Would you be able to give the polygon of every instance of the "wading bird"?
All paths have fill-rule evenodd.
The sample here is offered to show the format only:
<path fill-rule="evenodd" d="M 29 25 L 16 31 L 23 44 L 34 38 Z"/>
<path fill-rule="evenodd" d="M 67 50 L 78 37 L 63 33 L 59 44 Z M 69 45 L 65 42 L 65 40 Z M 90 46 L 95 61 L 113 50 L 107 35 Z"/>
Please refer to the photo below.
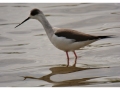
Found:
<path fill-rule="evenodd" d="M 72 65 L 75 66 L 77 61 L 77 56 L 75 52 L 75 50 L 76 50 L 87 45 L 100 39 L 109 38 L 112 36 L 96 36 L 88 34 L 83 33 L 75 30 L 60 28 L 53 28 L 45 17 L 45 16 L 41 10 L 37 9 L 33 9 L 32 11 L 31 9 L 30 16 L 21 23 L 15 27 L 15 28 L 19 26 L 25 22 L 26 21 L 30 19 L 35 19 L 39 21 L 43 26 L 49 39 L 54 46 L 59 49 L 64 51 L 65 53 L 66 51 L 67 61 L 67 66 L 69 66 L 69 57 L 68 52 L 71 51 L 74 53 L 75 57 L 75 63 Z"/>

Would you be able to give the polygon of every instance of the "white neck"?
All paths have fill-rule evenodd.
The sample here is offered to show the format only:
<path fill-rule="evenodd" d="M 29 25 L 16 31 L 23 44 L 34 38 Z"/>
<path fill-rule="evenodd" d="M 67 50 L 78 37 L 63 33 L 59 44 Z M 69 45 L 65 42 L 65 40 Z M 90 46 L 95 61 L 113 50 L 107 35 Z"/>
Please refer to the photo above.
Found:
<path fill-rule="evenodd" d="M 44 14 L 40 14 L 37 20 L 40 21 L 40 22 L 43 26 L 50 40 L 51 38 L 54 33 L 54 32 L 51 25 L 50 24 L 47 19 L 46 19 Z"/>

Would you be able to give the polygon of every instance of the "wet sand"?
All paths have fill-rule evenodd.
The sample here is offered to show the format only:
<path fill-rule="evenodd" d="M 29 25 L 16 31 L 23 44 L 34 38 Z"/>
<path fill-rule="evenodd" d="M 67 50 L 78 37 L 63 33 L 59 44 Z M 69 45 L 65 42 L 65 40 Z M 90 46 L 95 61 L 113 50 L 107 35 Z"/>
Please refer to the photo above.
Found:
<path fill-rule="evenodd" d="M 1 11 L 0 18 L 0 87 L 6 87 L 10 86 L 15 87 L 19 87 L 23 86 L 28 87 L 59 87 L 73 86 L 77 87 L 81 86 L 88 87 L 102 87 L 100 86 L 119 87 L 120 85 L 120 39 L 120 4 L 116 3 L 112 4 L 108 4 L 76 3 L 70 4 L 66 3 L 62 4 L 58 3 L 59 4 L 24 4 L 26 3 L 21 4 L 17 3 L 11 4 L 6 4 L 0 3 L 0 13 Z M 70 51 L 70 67 L 66 67 L 67 59 L 66 61 L 66 56 L 64 52 L 59 50 L 52 45 L 47 36 L 42 26 L 38 21 L 34 20 L 30 20 L 19 27 L 15 29 L 14 27 L 19 23 L 28 17 L 31 9 L 38 8 L 42 10 L 53 27 L 68 28 L 74 29 L 82 32 L 94 35 L 115 35 L 115 38 L 110 38 L 97 41 L 81 49 L 76 51 L 78 58 L 76 67 L 71 67 L 74 62 L 74 55 Z"/>

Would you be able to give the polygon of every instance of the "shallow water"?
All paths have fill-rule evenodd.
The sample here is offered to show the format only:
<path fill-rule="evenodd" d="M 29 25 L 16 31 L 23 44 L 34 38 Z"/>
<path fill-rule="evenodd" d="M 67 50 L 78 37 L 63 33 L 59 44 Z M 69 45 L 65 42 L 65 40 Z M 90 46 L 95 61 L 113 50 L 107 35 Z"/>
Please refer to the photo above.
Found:
<path fill-rule="evenodd" d="M 58 3 L 59 4 L 37 4 L 33 3 L 29 4 L 22 3 L 6 4 L 0 3 L 0 13 L 1 11 L 0 18 L 0 86 L 14 86 L 12 87 L 21 86 L 37 86 L 44 87 L 51 86 L 49 87 L 60 86 L 58 87 L 65 86 L 82 86 L 87 87 L 87 86 L 91 87 L 96 86 L 94 87 L 101 86 L 112 86 L 119 87 L 120 85 L 120 39 L 120 4 L 116 3 L 112 4 L 103 4 L 81 3 L 65 4 L 67 3 L 62 4 Z M 76 67 L 71 67 L 74 62 L 74 55 L 70 51 L 70 67 L 66 67 L 67 59 L 66 61 L 66 56 L 64 52 L 59 50 L 52 45 L 47 36 L 42 26 L 38 21 L 34 20 L 30 20 L 19 27 L 15 29 L 14 27 L 19 23 L 28 17 L 31 9 L 38 8 L 42 10 L 45 14 L 52 26 L 64 28 L 69 28 L 77 30 L 83 32 L 95 35 L 114 35 L 117 37 L 97 41 L 81 49 L 76 51 L 78 58 Z"/>

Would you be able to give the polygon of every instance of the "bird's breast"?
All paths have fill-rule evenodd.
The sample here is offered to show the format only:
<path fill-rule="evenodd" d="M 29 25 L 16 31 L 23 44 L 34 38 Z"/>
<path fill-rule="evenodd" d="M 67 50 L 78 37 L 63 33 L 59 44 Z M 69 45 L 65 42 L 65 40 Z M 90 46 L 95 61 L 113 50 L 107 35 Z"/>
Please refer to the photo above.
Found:
<path fill-rule="evenodd" d="M 64 37 L 59 37 L 55 35 L 53 35 L 51 39 L 52 44 L 59 49 L 65 51 L 69 51 L 69 46 L 73 43 L 72 39 L 68 39 Z"/>

